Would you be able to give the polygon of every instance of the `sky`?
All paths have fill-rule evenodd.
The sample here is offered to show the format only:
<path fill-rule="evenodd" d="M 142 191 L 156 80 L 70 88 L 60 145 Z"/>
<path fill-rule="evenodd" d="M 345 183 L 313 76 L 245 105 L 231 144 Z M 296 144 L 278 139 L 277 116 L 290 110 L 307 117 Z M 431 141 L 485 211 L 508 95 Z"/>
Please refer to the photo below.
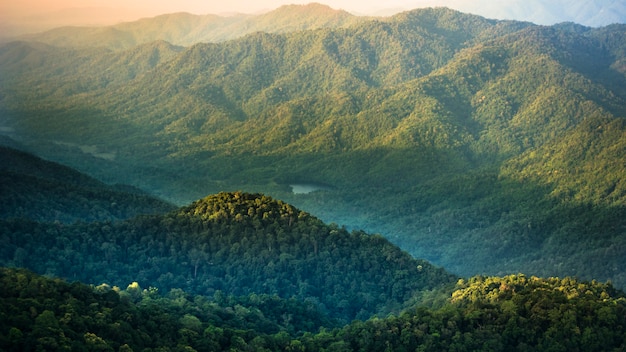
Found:
<path fill-rule="evenodd" d="M 39 31 L 62 25 L 106 25 L 169 13 L 180 12 L 187 12 L 195 14 L 214 14 L 225 15 L 235 13 L 256 14 L 274 9 L 287 4 L 307 4 L 315 0 L 0 0 L 0 31 L 8 32 L 21 26 L 21 30 Z M 391 0 L 379 1 L 357 0 L 316 0 L 335 9 L 342 9 L 357 15 L 387 15 L 404 10 L 433 6 L 445 6 L 465 12 L 481 15 L 489 18 L 526 20 L 540 24 L 551 24 L 578 18 L 564 16 L 570 13 L 587 16 L 604 11 L 618 22 L 625 16 L 626 1 L 622 0 L 436 0 Z M 513 18 L 519 14 L 523 14 L 529 18 Z"/>
<path fill-rule="evenodd" d="M 196 14 L 220 14 L 237 12 L 242 13 L 254 13 L 274 9 L 286 4 L 308 4 L 313 0 L 196 0 L 68 0 L 0 0 L 2 13 L 10 17 L 25 17 L 57 12 L 65 9 L 88 8 L 107 8 L 120 10 L 125 13 L 132 12 L 149 16 L 165 13 L 180 12 L 188 12 Z M 427 4 L 437 2 L 430 0 L 419 0 L 415 1 L 399 0 L 374 1 L 352 0 L 323 0 L 319 3 L 324 3 L 334 8 L 357 13 L 364 13 L 386 8 L 403 7 L 421 3 Z"/>
<path fill-rule="evenodd" d="M 184 12 L 195 14 L 210 14 L 227 15 L 236 13 L 255 14 L 269 11 L 288 4 L 307 4 L 313 2 L 319 2 L 336 9 L 342 9 L 355 14 L 380 14 L 381 9 L 396 9 L 396 12 L 412 8 L 434 6 L 439 2 L 456 0 L 388 0 L 382 1 L 350 0 L 197 0 L 0 0 L 0 30 L 0 34 L 8 37 L 26 32 L 37 32 L 64 25 L 109 25 L 167 13 Z M 383 14 L 389 15 L 393 11 L 388 11 Z"/>

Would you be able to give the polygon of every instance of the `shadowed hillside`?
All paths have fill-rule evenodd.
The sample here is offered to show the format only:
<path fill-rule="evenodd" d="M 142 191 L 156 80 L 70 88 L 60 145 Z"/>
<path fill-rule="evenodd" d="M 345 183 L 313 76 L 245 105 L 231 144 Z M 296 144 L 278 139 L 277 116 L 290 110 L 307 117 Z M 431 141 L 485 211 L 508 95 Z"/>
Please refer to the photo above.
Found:
<path fill-rule="evenodd" d="M 416 260 L 379 235 L 369 235 L 360 231 L 349 232 L 334 225 L 329 225 L 292 206 L 265 196 L 235 192 L 210 196 L 166 215 L 139 217 L 122 222 L 90 223 L 61 226 L 22 221 L 9 221 L 0 224 L 3 238 L 2 265 L 28 268 L 40 273 L 96 284 L 103 282 L 120 287 L 135 280 L 145 287 L 153 286 L 166 291 L 177 288 L 196 294 L 213 295 L 219 290 L 231 295 L 268 294 L 310 302 L 327 315 L 345 322 L 356 318 L 365 319 L 373 315 L 399 311 L 405 303 L 429 290 L 438 289 L 457 280 L 454 276 L 422 260 Z"/>
<path fill-rule="evenodd" d="M 107 185 L 75 170 L 52 162 L 46 161 L 29 154 L 0 146 L 0 214 L 2 219 L 28 219 L 46 222 L 66 222 L 125 219 L 142 214 L 164 213 L 172 210 L 174 206 L 161 200 L 157 199 L 134 187 L 119 185 Z"/>
<path fill-rule="evenodd" d="M 0 304 L 1 323 L 0 346 L 6 350 L 68 349 L 117 350 L 124 351 L 158 349 L 209 351 L 230 350 L 278 351 L 295 349 L 308 351 L 355 350 L 377 351 L 381 350 L 478 351 L 571 350 L 599 351 L 624 349 L 624 293 L 604 284 L 580 282 L 573 279 L 544 279 L 514 275 L 503 277 L 474 277 L 467 282 L 461 281 L 443 307 L 436 309 L 421 307 L 410 308 L 400 314 L 355 321 L 341 328 L 327 329 L 336 325 L 310 306 L 272 296 L 252 294 L 246 297 L 226 297 L 219 293 L 213 297 L 195 296 L 178 289 L 164 295 L 155 288 L 143 289 L 134 281 L 124 289 L 103 284 L 96 287 L 38 276 L 28 271 L 2 268 L 0 272 Z"/>

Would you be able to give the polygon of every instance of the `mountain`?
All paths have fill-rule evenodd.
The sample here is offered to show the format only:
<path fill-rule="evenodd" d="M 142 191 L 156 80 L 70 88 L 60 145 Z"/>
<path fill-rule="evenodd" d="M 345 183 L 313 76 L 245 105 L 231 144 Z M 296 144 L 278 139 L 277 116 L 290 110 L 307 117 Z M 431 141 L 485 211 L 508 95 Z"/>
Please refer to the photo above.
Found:
<path fill-rule="evenodd" d="M 369 235 L 361 231 L 348 231 L 335 225 L 326 225 L 318 219 L 287 204 L 262 195 L 233 192 L 210 196 L 166 215 L 144 216 L 122 222 L 84 223 L 61 226 L 23 221 L 0 222 L 0 232 L 3 236 L 2 266 L 24 267 L 40 273 L 95 284 L 105 283 L 122 287 L 135 281 L 146 287 L 153 286 L 166 292 L 179 288 L 190 293 L 213 296 L 218 290 L 230 295 L 265 294 L 311 302 L 326 315 L 344 322 L 397 311 L 407 302 L 425 293 L 456 281 L 456 277 L 422 260 L 416 260 L 379 235 Z"/>
<path fill-rule="evenodd" d="M 155 198 L 134 187 L 118 185 L 107 185 L 75 170 L 55 163 L 43 160 L 33 155 L 10 148 L 0 147 L 0 218 L 5 219 L 19 218 L 50 222 L 64 222 L 125 219 L 142 214 L 164 213 L 174 209 L 171 204 Z"/>
<path fill-rule="evenodd" d="M 102 77 L 133 50 L 152 52 L 149 44 L 126 50 L 61 48 L 26 42 L 11 43 L 0 48 L 0 128 L 49 159 L 60 161 L 104 180 L 135 185 L 180 204 L 220 191 L 239 190 L 271 194 L 331 222 L 382 234 L 417 258 L 424 258 L 459 275 L 525 273 L 546 276 L 578 276 L 585 279 L 612 280 L 618 288 L 625 285 L 626 202 L 624 133 L 626 112 L 625 25 L 591 28 L 569 23 L 547 26 L 511 21 L 497 21 L 441 8 L 410 11 L 385 19 L 362 21 L 346 27 L 282 33 L 255 33 L 227 42 L 198 44 L 173 50 L 150 65 L 137 65 L 135 75 L 116 74 L 112 84 Z M 302 195 L 291 194 L 290 184 L 321 184 L 325 190 Z M 77 146 L 97 148 L 99 158 Z"/>
<path fill-rule="evenodd" d="M 340 28 L 361 19 L 341 10 L 335 10 L 325 5 L 312 3 L 307 5 L 286 5 L 262 15 L 235 15 L 231 16 L 205 15 L 195 15 L 187 13 L 173 13 L 110 26 L 94 27 L 82 27 L 72 26 L 55 28 L 41 33 L 20 36 L 19 40 L 34 41 L 50 45 L 65 47 L 104 47 L 116 50 L 128 49 L 134 46 L 161 40 L 177 45 L 187 46 L 202 42 L 220 42 L 257 32 L 284 33 L 288 32 L 321 28 Z"/>

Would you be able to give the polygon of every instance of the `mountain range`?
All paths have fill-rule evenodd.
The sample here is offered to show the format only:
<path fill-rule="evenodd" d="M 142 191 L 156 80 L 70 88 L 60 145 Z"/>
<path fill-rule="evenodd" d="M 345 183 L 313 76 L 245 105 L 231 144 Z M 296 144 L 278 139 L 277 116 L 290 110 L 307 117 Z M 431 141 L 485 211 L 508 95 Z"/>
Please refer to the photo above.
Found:
<path fill-rule="evenodd" d="M 386 18 L 372 14 L 364 15 L 355 15 L 343 10 L 336 10 L 320 3 L 311 3 L 307 5 L 286 5 L 263 14 L 200 15 L 182 12 L 162 15 L 109 25 L 87 26 L 83 23 L 85 17 L 93 17 L 93 11 L 101 13 L 107 9 L 85 9 L 85 13 L 78 12 L 73 15 L 81 21 L 72 24 L 71 17 L 62 19 L 68 23 L 66 26 L 58 25 L 46 31 L 36 31 L 29 34 L 11 35 L 12 32 L 20 32 L 19 25 L 6 24 L 5 36 L 0 35 L 1 41 L 20 40 L 37 41 L 58 46 L 102 46 L 114 49 L 123 49 L 157 40 L 164 40 L 176 45 L 189 45 L 200 42 L 220 42 L 237 38 L 255 32 L 285 33 L 294 31 L 321 28 L 336 28 L 348 26 L 360 21 L 377 18 L 382 20 Z M 423 1 L 421 6 L 446 7 L 460 11 L 494 19 L 523 21 L 543 25 L 570 22 L 592 27 L 601 27 L 613 24 L 626 23 L 626 5 L 617 0 L 607 0 L 591 2 L 564 0 L 547 2 L 542 0 L 523 1 L 515 0 L 501 1 L 496 4 L 488 1 L 450 1 Z M 393 14 L 410 10 L 410 8 L 396 8 L 377 12 Z M 54 22 L 53 16 L 45 21 Z M 43 19 L 39 18 L 40 27 Z"/>
<path fill-rule="evenodd" d="M 386 18 L 358 18 L 314 5 L 317 20 L 308 25 L 284 15 L 281 22 L 271 21 L 275 33 L 257 32 L 213 43 L 193 42 L 200 35 L 179 23 L 209 20 L 187 15 L 164 16 L 159 27 L 149 20 L 122 35 L 109 27 L 95 37 L 91 30 L 72 32 L 73 44 L 58 46 L 60 40 L 11 42 L 0 47 L 0 130 L 41 156 L 78 169 L 104 182 L 130 184 L 181 206 L 211 193 L 239 190 L 271 194 L 327 221 L 382 234 L 417 258 L 424 258 L 459 275 L 525 273 L 611 280 L 621 288 L 625 283 L 625 167 L 626 65 L 624 24 L 595 28 L 569 23 L 543 27 L 526 22 L 492 20 L 443 8 L 414 10 Z M 300 195 L 290 192 L 292 184 L 320 184 L 325 190 Z M 188 40 L 170 43 L 153 30 Z M 169 27 L 167 18 L 188 18 Z M 300 7 L 286 7 L 280 11 L 300 11 Z"/>
<path fill-rule="evenodd" d="M 220 42 L 241 37 L 247 34 L 258 32 L 282 33 L 320 28 L 333 28 L 342 27 L 363 20 L 363 17 L 352 15 L 346 11 L 336 10 L 324 5 L 313 3 L 308 5 L 286 5 L 264 14 L 258 15 L 239 14 L 230 16 L 208 15 L 196 15 L 182 12 L 162 15 L 109 26 L 63 26 L 39 33 L 24 35 L 12 39 L 35 41 L 57 46 L 70 47 L 86 47 L 101 46 L 113 49 L 124 49 L 158 40 L 163 40 L 176 45 L 190 45 L 201 42 Z"/>
<path fill-rule="evenodd" d="M 132 351 L 417 351 L 604 351 L 626 349 L 626 228 L 626 25 L 592 28 L 570 22 L 547 26 L 507 20 L 494 20 L 443 8 L 415 10 L 384 18 L 359 17 L 317 5 L 285 7 L 267 15 L 230 18 L 173 14 L 112 27 L 60 29 L 0 45 L 0 134 L 0 222 L 0 349 L 10 351 L 67 350 Z"/>
<path fill-rule="evenodd" d="M 105 32 L 125 31 L 131 27 L 136 27 L 138 23 L 152 22 L 168 26 L 177 20 L 186 20 L 188 24 L 179 24 L 179 29 L 189 29 L 189 24 L 198 25 L 189 31 L 204 37 L 210 30 L 220 35 L 209 35 L 205 38 L 232 38 L 235 33 L 248 32 L 245 28 L 267 31 L 285 30 L 285 17 L 273 16 L 281 13 L 290 17 L 289 21 L 293 21 L 294 9 L 303 8 L 302 4 L 295 6 L 286 5 L 276 11 L 266 10 L 252 14 L 231 13 L 210 15 L 194 12 L 197 16 L 188 13 L 150 18 L 156 15 L 153 9 L 144 9 L 140 12 L 128 9 L 103 6 L 95 7 L 78 7 L 62 9 L 54 12 L 38 13 L 20 18 L 5 16 L 0 23 L 0 41 L 14 40 L 18 35 L 37 33 L 66 26 L 77 27 L 85 27 L 80 31 L 87 32 L 91 26 L 92 35 L 103 38 Z M 494 19 L 530 22 L 541 25 L 550 25 L 566 22 L 571 22 L 593 27 L 600 27 L 618 23 L 626 23 L 626 6 L 619 0 L 584 1 L 580 0 L 559 0 L 555 1 L 533 0 L 508 0 L 495 3 L 483 0 L 469 2 L 462 0 L 420 0 L 401 4 L 390 2 L 375 5 L 359 4 L 361 8 L 345 8 L 354 20 L 357 16 L 391 16 L 401 12 L 424 7 L 446 7 L 459 11 Z M 305 7 L 306 11 L 295 10 L 305 19 L 300 25 L 312 24 L 320 14 L 311 8 L 315 6 L 319 9 L 324 6 L 315 3 Z M 276 20 L 275 26 L 258 25 L 268 19 Z M 288 27 L 292 29 L 303 29 L 291 22 Z M 57 30 L 56 34 L 72 32 L 66 28 L 62 31 Z M 349 14 L 343 10 L 341 22 Z M 153 28 L 152 32 L 160 32 L 161 28 Z M 65 36 L 66 40 L 72 42 L 71 37 Z M 92 27 L 104 27 L 111 26 L 107 29 Z M 325 17 L 324 21 L 332 20 Z M 307 13 L 312 11 L 312 17 Z M 227 32 L 221 28 L 228 28 Z M 126 33 L 133 37 L 133 33 Z"/>

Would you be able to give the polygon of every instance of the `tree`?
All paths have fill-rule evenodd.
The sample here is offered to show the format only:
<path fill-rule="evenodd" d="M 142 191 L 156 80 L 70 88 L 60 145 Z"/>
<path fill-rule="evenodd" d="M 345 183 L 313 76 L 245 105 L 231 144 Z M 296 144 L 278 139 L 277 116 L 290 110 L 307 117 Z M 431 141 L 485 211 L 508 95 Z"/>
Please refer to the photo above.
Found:
<path fill-rule="evenodd" d="M 35 318 L 32 335 L 36 342 L 37 349 L 43 351 L 70 351 L 71 349 L 70 340 L 65 335 L 59 324 L 59 323 L 54 313 L 50 310 L 45 310 Z"/>

